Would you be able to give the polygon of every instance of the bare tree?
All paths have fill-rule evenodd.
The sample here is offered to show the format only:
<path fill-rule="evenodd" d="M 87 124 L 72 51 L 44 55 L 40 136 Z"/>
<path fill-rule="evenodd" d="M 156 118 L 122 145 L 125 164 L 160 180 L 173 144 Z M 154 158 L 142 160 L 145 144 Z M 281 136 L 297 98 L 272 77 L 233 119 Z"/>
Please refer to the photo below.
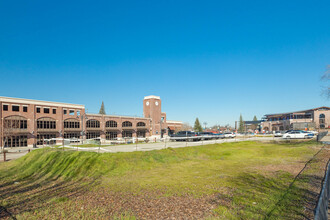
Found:
<path fill-rule="evenodd" d="M 326 82 L 326 83 L 330 81 L 330 64 L 329 66 L 328 64 L 327 69 L 322 77 L 322 80 Z M 325 95 L 327 99 L 330 99 L 330 86 L 328 83 L 323 90 L 323 95 Z"/>
<path fill-rule="evenodd" d="M 181 131 L 192 130 L 192 126 L 188 123 L 186 122 L 184 123 L 183 123 L 180 129 Z"/>

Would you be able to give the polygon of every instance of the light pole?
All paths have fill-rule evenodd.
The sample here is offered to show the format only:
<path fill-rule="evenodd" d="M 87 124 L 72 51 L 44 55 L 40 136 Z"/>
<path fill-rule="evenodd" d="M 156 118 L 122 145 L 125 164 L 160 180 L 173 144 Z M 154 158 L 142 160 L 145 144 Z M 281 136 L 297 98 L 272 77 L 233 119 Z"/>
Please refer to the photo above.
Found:
<path fill-rule="evenodd" d="M 206 128 L 207 122 L 202 123 L 204 124 L 205 130 Z"/>
<path fill-rule="evenodd" d="M 160 134 L 161 134 L 160 138 L 163 138 L 162 125 L 164 119 L 165 118 L 161 117 L 160 124 Z"/>
<path fill-rule="evenodd" d="M 84 126 L 83 123 L 84 119 L 87 120 L 88 119 L 86 115 L 86 113 L 80 115 L 81 119 L 81 127 L 82 131 L 81 132 L 82 140 L 82 144 L 83 144 L 85 132 L 84 130 Z M 76 117 L 79 118 L 79 116 Z"/>

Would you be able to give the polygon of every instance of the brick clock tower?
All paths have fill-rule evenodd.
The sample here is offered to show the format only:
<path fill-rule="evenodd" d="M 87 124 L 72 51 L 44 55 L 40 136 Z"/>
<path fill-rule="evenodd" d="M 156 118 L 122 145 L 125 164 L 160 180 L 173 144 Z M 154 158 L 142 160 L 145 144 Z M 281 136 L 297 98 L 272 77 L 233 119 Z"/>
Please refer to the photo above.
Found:
<path fill-rule="evenodd" d="M 153 119 L 152 120 L 150 130 L 150 134 L 153 135 L 161 135 L 161 129 L 162 129 L 164 134 L 164 130 L 166 127 L 166 118 L 165 113 L 161 113 L 161 100 L 159 96 L 155 96 L 151 95 L 152 96 L 148 96 L 144 97 L 143 104 L 143 109 L 144 117 Z"/>

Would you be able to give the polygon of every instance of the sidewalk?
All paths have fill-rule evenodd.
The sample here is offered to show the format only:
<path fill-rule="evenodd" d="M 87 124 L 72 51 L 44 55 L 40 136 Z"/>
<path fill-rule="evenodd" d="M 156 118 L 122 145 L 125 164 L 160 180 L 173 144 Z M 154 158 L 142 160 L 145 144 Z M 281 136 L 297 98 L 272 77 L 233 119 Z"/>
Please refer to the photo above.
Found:
<path fill-rule="evenodd" d="M 28 152 L 39 148 L 25 147 L 14 147 L 12 148 L 5 148 L 6 152 L 7 150 L 6 157 L 6 161 L 8 161 L 12 160 L 17 159 L 27 154 Z M 0 153 L 0 163 L 3 162 L 4 162 L 4 154 L 2 153 Z"/>

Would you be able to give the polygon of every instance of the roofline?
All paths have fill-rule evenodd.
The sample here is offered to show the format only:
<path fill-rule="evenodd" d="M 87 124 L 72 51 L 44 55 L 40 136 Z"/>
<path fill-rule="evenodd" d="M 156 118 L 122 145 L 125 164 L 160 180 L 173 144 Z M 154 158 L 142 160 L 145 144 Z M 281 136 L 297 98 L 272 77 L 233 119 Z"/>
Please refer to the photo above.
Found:
<path fill-rule="evenodd" d="M 112 115 L 101 114 L 93 113 L 86 113 L 86 116 L 98 116 L 103 117 L 101 116 L 106 117 L 121 118 L 130 118 L 139 119 L 143 119 L 150 120 L 151 118 L 140 117 L 128 116 Z"/>
<path fill-rule="evenodd" d="M 183 124 L 183 122 L 179 121 L 166 120 L 166 123 L 170 123 Z"/>
<path fill-rule="evenodd" d="M 9 103 L 14 103 L 27 104 L 31 104 L 53 106 L 59 107 L 59 106 L 63 107 L 72 108 L 81 108 L 85 109 L 85 106 L 80 104 L 76 104 L 66 103 L 55 102 L 39 100 L 26 99 L 20 98 L 6 97 L 0 96 L 0 102 Z"/>
<path fill-rule="evenodd" d="M 322 107 L 319 107 L 311 109 L 303 110 L 299 111 L 295 111 L 283 113 L 267 114 L 263 115 L 266 116 L 281 115 L 289 114 L 294 113 L 300 113 L 310 111 L 314 111 L 321 108 L 328 108 L 330 111 L 330 107 L 324 106 L 320 106 Z"/>

